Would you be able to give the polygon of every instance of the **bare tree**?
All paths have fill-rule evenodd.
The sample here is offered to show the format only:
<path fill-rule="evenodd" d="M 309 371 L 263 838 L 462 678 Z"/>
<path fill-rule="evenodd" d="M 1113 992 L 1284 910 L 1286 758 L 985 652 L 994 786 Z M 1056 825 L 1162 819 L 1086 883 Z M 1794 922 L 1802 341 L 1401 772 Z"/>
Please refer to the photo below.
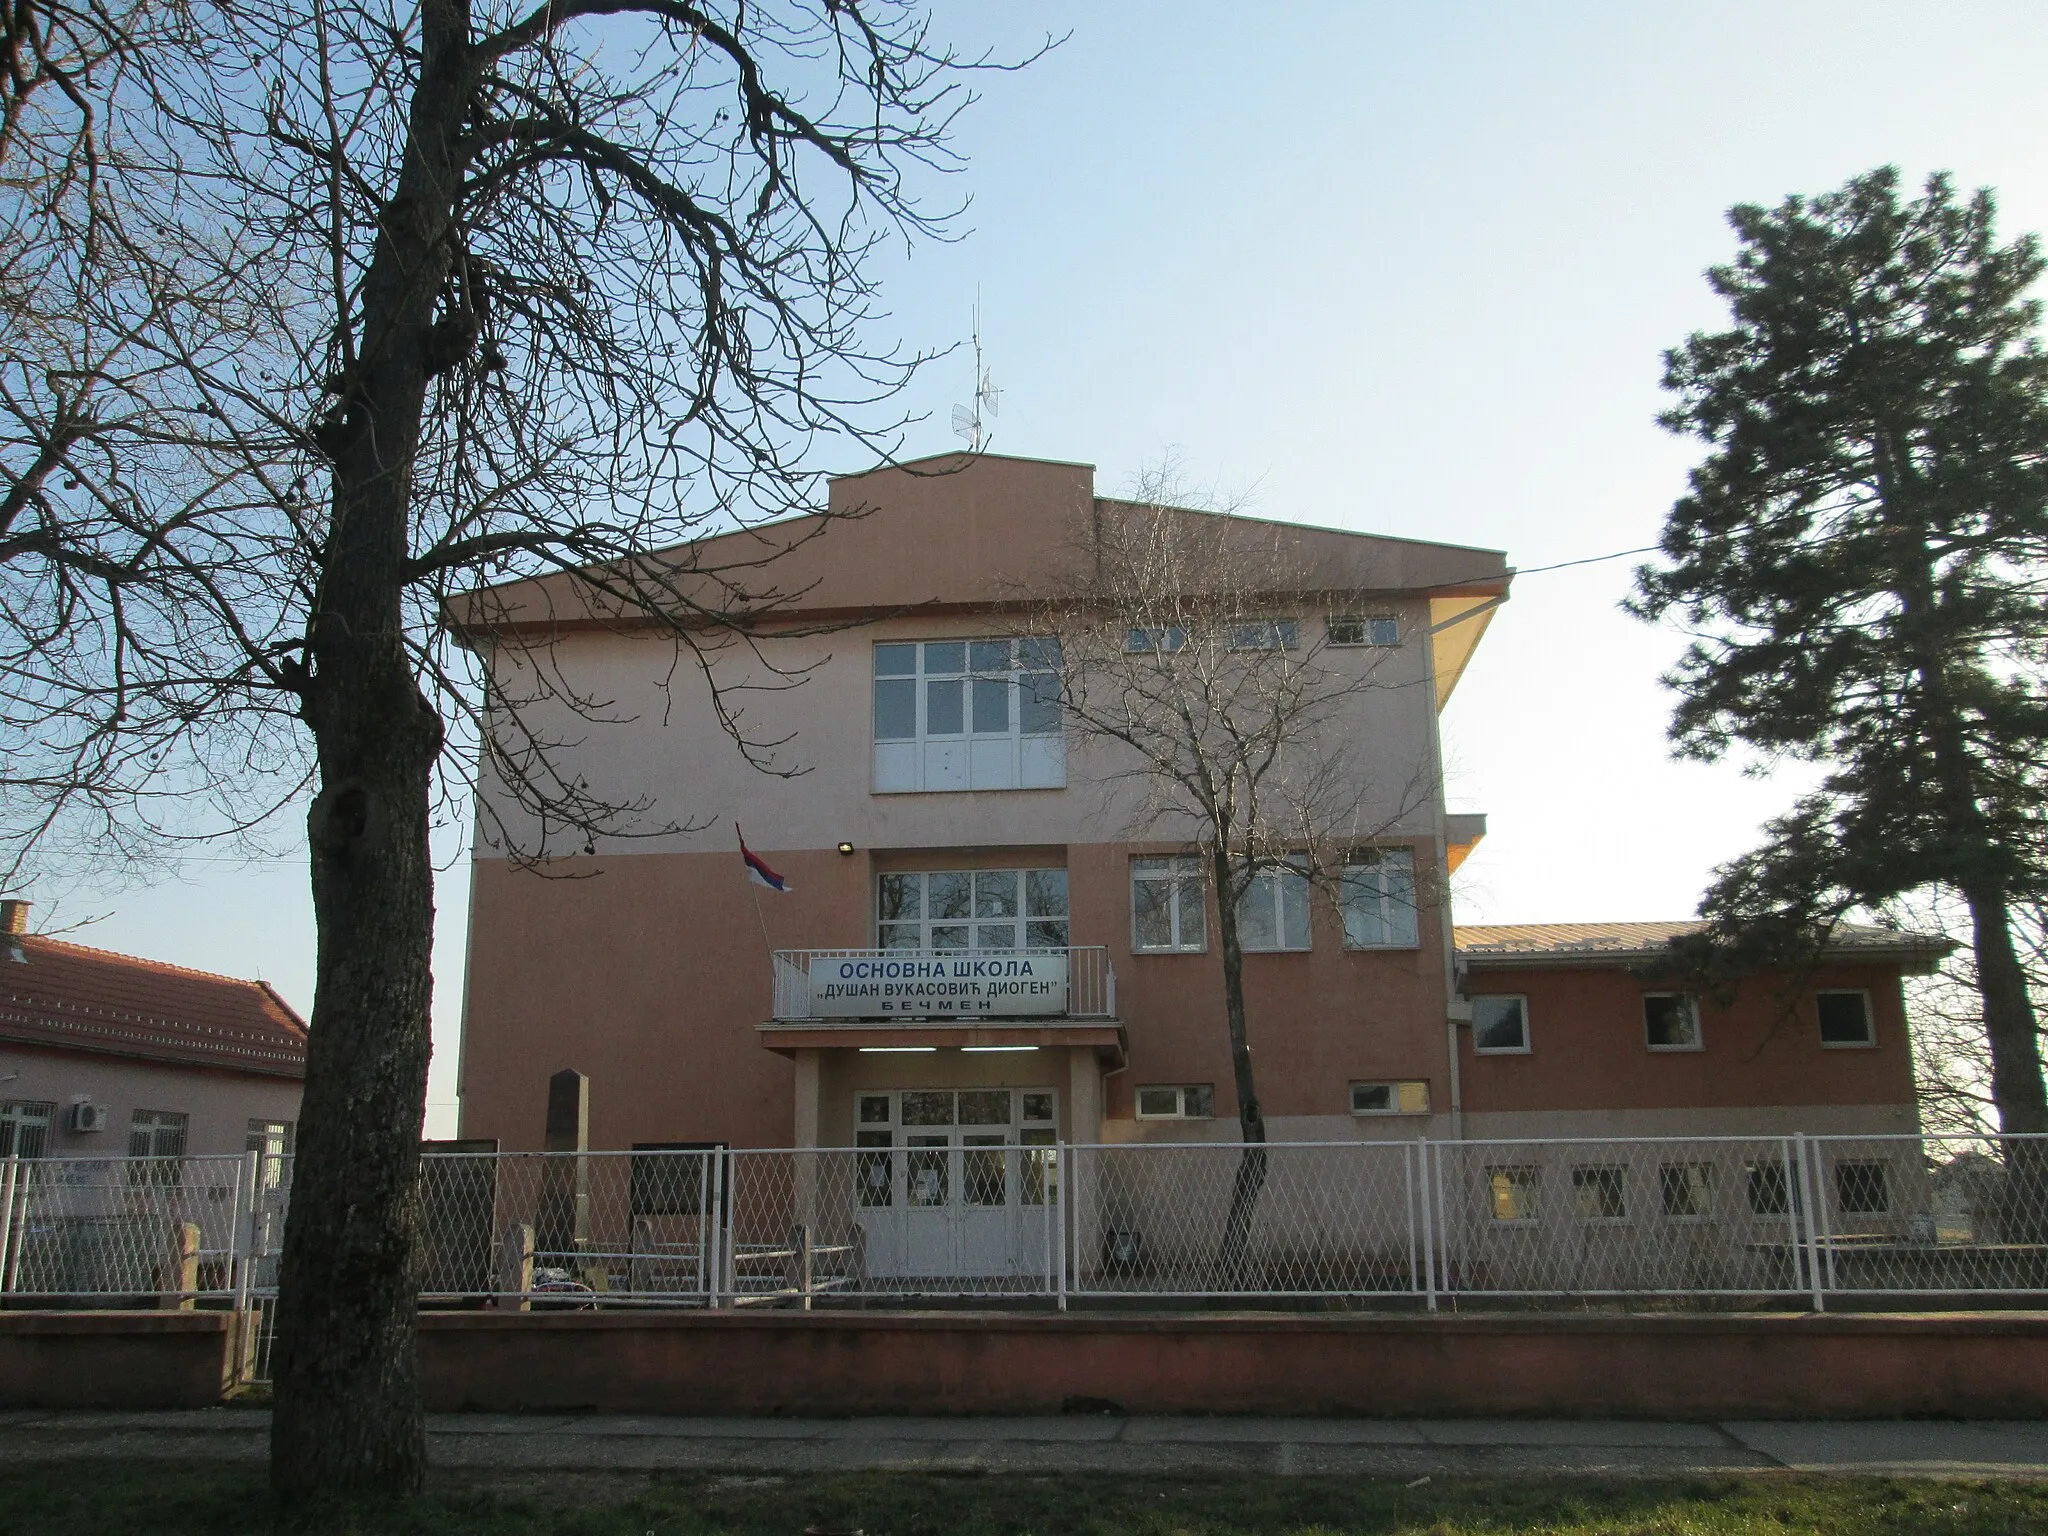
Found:
<path fill-rule="evenodd" d="M 319 945 L 311 1043 L 281 1281 L 272 1480 L 289 1497 L 336 1486 L 418 1487 L 425 1459 L 414 1350 L 417 1158 L 427 1064 L 433 876 L 427 840 L 437 794 L 462 789 L 462 747 L 478 743 L 522 803 L 577 840 L 661 830 L 650 806 L 607 802 L 553 763 L 556 746 L 461 648 L 462 593 L 554 573 L 575 592 L 564 611 L 524 614 L 538 654 L 555 622 L 653 625 L 687 668 L 738 644 L 788 600 L 770 566 L 785 539 L 709 564 L 697 539 L 816 504 L 811 447 L 822 436 L 892 456 L 888 401 L 921 359 L 875 345 L 873 257 L 882 244 L 944 233 L 916 193 L 920 174 L 954 168 L 946 140 L 968 69 L 902 0 L 237 0 L 189 17 L 176 7 L 80 11 L 79 49 L 103 55 L 10 87 L 0 214 L 13 310 L 0 363 L 0 703 L 9 746 L 0 791 L 16 865 L 73 834 L 93 852 L 254 824 L 312 791 L 306 817 Z M 8 45 L 53 38 L 50 0 L 24 0 Z M 496 627 L 493 646 L 525 644 L 518 627 Z M 759 758 L 733 708 L 726 728 Z"/>
<path fill-rule="evenodd" d="M 1304 553 L 1296 528 L 1241 516 L 1239 507 L 1187 495 L 1171 463 L 1142 477 L 1130 501 L 1095 501 L 1072 542 L 1063 591 L 1030 622 L 1066 719 L 1091 777 L 1104 786 L 1128 836 L 1181 849 L 1200 863 L 1200 881 L 1214 901 L 1223 999 L 1243 1152 L 1218 1258 L 1225 1276 L 1239 1277 L 1266 1165 L 1266 1123 L 1256 1084 L 1243 976 L 1247 900 L 1257 892 L 1306 919 L 1310 891 L 1339 899 L 1353 885 L 1413 910 L 1421 896 L 1414 872 L 1383 858 L 1378 843 L 1429 801 L 1437 789 L 1435 762 L 1427 748 L 1390 778 L 1366 757 L 1371 698 L 1402 686 L 1383 669 L 1384 649 L 1333 647 L 1326 627 L 1301 615 L 1370 611 L 1370 586 L 1360 575 Z"/>

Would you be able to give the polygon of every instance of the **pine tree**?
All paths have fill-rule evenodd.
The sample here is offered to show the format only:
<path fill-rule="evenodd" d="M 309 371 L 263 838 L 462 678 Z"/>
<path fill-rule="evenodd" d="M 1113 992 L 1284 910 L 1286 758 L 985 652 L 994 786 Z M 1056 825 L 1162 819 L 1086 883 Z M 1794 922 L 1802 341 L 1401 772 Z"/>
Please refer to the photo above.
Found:
<path fill-rule="evenodd" d="M 2038 1028 L 2012 937 L 2012 907 L 2048 890 L 2048 823 L 2041 798 L 2048 734 L 2041 593 L 2048 552 L 2048 362 L 2037 337 L 2039 305 L 2027 295 L 2044 265 L 2031 236 L 2000 246 L 1988 189 L 1959 202 L 1946 176 L 1932 176 L 1918 200 L 1900 201 L 1897 171 L 1883 167 L 1823 196 L 1731 210 L 1739 253 L 1707 276 L 1733 313 L 1732 329 L 1695 335 L 1666 355 L 1665 387 L 1677 397 L 1661 424 L 1708 445 L 1661 536 L 1661 563 L 1640 568 L 1630 609 L 1644 619 L 1676 618 L 1696 637 L 1666 681 L 1679 695 L 1670 734 L 1681 755 L 1716 760 L 1739 742 L 1769 758 L 1811 761 L 1825 770 L 1821 785 L 1768 827 L 1763 845 L 1719 870 L 1701 908 L 1718 939 L 1741 947 L 1811 941 L 1846 913 L 1914 892 L 1951 891 L 1968 907 L 1999 1122 L 2004 1133 L 2048 1132 Z"/>

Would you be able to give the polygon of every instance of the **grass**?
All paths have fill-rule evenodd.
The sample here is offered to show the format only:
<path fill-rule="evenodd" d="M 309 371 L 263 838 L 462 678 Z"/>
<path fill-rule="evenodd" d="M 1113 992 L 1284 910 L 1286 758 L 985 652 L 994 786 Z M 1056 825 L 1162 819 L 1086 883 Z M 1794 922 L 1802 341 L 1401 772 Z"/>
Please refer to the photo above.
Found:
<path fill-rule="evenodd" d="M 79 1461 L 0 1469 L 0 1532 L 30 1536 L 103 1532 L 129 1536 L 235 1536 L 298 1531 L 334 1536 L 851 1536 L 1308 1536 L 1723 1536 L 1757 1531 L 1786 1536 L 2011 1536 L 2048 1531 L 2048 1485 L 2038 1483 L 1821 1479 L 1785 1475 L 1657 1480 L 1558 1478 L 1436 1480 L 1420 1486 L 1375 1479 L 1244 1476 L 1217 1479 L 856 1474 L 778 1478 L 628 1473 L 450 1473 L 416 1502 L 372 1500 L 282 1518 L 271 1508 L 260 1465 Z"/>

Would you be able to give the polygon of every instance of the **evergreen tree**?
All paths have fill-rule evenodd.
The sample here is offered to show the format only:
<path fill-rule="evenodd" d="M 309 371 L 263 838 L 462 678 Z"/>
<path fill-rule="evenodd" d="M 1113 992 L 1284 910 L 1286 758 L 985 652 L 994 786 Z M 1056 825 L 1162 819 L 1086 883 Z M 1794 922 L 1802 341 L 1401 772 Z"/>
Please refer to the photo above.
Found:
<path fill-rule="evenodd" d="M 1950 890 L 1968 907 L 1999 1123 L 2005 1133 L 2048 1131 L 2038 1028 L 2012 935 L 2012 909 L 2048 889 L 2048 826 L 2041 793 L 2048 723 L 2040 600 L 2048 543 L 2048 362 L 2036 335 L 2040 306 L 2026 295 L 2044 266 L 2032 237 L 1998 245 L 1990 191 L 1959 201 L 1946 176 L 1932 176 L 1920 198 L 1901 202 L 1896 170 L 1883 167 L 1823 196 L 1731 210 L 1739 254 L 1708 274 L 1735 323 L 1666 353 L 1665 387 L 1677 397 L 1661 424 L 1708 445 L 1661 536 L 1662 562 L 1640 568 L 1630 610 L 1646 620 L 1674 616 L 1696 637 L 1666 681 L 1680 696 L 1670 733 L 1680 754 L 1713 761 L 1735 744 L 1824 767 L 1822 783 L 1768 828 L 1764 845 L 1719 870 L 1701 908 L 1719 942 L 1753 950 L 1813 941 L 1845 913 L 1914 892 Z"/>

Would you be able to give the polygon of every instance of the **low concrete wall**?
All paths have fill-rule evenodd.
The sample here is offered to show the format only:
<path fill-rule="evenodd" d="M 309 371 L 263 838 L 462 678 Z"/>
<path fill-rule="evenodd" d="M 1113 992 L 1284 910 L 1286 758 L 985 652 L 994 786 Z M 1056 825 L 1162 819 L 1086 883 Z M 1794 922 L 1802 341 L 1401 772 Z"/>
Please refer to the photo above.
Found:
<path fill-rule="evenodd" d="M 103 1312 L 0 1312 L 0 1408 L 188 1408 L 217 1404 L 228 1386 L 235 1318 L 226 1312 Z"/>
<path fill-rule="evenodd" d="M 694 1414 L 1042 1414 L 1090 1398 L 1136 1412 L 1404 1415 L 1566 1415 L 1705 1419 L 1733 1417 L 2048 1417 L 2048 1313 L 1833 1316 L 1355 1318 L 1330 1316 L 910 1314 L 470 1314 L 423 1316 L 420 1359 L 429 1407 L 440 1410 L 570 1410 Z"/>

